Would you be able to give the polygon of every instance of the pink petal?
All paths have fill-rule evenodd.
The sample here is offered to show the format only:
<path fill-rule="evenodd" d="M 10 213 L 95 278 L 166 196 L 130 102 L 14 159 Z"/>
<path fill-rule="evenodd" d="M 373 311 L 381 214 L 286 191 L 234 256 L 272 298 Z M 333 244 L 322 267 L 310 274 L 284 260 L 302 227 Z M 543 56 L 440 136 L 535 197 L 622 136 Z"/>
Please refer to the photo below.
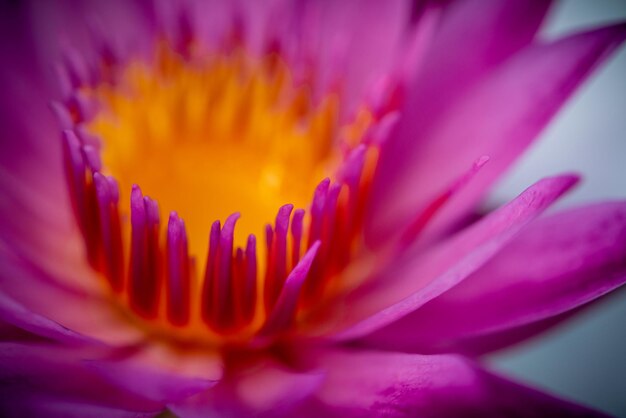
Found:
<path fill-rule="evenodd" d="M 600 297 L 626 282 L 626 202 L 599 204 L 571 210 L 538 220 L 526 228 L 492 259 L 457 286 L 407 316 L 367 337 L 365 342 L 402 351 L 476 351 L 478 339 L 484 347 L 489 336 L 494 344 L 500 336 L 503 345 L 516 340 L 511 334 L 502 334 L 509 330 L 518 334 L 523 331 L 533 333 L 552 324 L 543 322 L 529 328 L 525 326 L 560 315 Z"/>
<path fill-rule="evenodd" d="M 381 161 L 381 175 L 375 179 L 369 228 L 372 239 L 383 239 L 391 231 L 407 222 L 415 208 L 422 206 L 460 174 L 458 170 L 468 166 L 476 155 L 490 155 L 491 161 L 478 181 L 474 182 L 454 199 L 429 227 L 431 235 L 443 232 L 450 223 L 467 212 L 506 168 L 522 153 L 576 88 L 626 37 L 626 25 L 617 25 L 576 35 L 551 43 L 534 45 L 520 52 L 502 64 L 480 83 L 463 95 L 446 110 L 446 114 L 426 130 L 414 120 L 424 107 L 405 109 L 406 119 L 400 121 L 394 140 Z"/>
<path fill-rule="evenodd" d="M 519 385 L 488 373 L 466 359 L 452 355 L 425 355 L 374 352 L 344 351 L 335 350 L 320 354 L 319 365 L 327 370 L 327 378 L 316 395 L 316 399 L 303 404 L 293 415 L 301 417 L 357 417 L 374 416 L 397 417 L 475 417 L 504 416 L 521 417 L 550 416 L 558 417 L 575 416 L 601 416 L 601 414 Z"/>
<path fill-rule="evenodd" d="M 144 14 L 152 17 L 156 28 L 168 34 L 172 40 L 180 39 L 181 33 L 181 23 L 188 26 L 186 30 L 191 29 L 200 42 L 209 49 L 214 51 L 224 47 L 224 43 L 228 37 L 233 35 L 233 24 L 239 24 L 242 17 L 237 15 L 240 2 L 226 2 L 218 0 L 192 0 L 183 2 L 175 2 L 161 1 L 157 2 L 149 1 L 143 2 Z"/>
<path fill-rule="evenodd" d="M 97 342 L 89 338 L 79 334 L 72 330 L 68 329 L 57 323 L 49 319 L 34 313 L 2 293 L 0 293 L 0 318 L 7 323 L 39 336 L 45 337 L 60 341 L 69 344 L 80 344 L 88 343 L 92 344 Z"/>
<path fill-rule="evenodd" d="M 414 244 L 431 221 L 451 201 L 452 197 L 460 192 L 463 188 L 467 186 L 489 160 L 489 156 L 483 156 L 475 161 L 469 170 L 462 174 L 459 178 L 455 178 L 453 182 L 444 189 L 423 207 L 418 208 L 408 224 L 397 232 L 393 238 L 388 242 L 367 242 L 368 246 L 379 251 L 380 245 L 396 245 L 399 251 Z"/>
<path fill-rule="evenodd" d="M 118 314 L 109 300 L 103 295 L 92 295 L 80 289 L 59 285 L 58 281 L 36 265 L 4 248 L 0 238 L 0 289 L 6 301 L 3 305 L 6 309 L 4 319 L 16 325 L 25 325 L 29 331 L 41 333 L 43 337 L 55 332 L 54 323 L 87 339 L 91 339 L 117 346 L 123 346 L 137 343 L 145 337 L 143 332 Z M 91 274 L 82 278 L 97 283 L 98 278 Z M 21 321 L 14 315 L 19 312 L 28 312 Z"/>
<path fill-rule="evenodd" d="M 36 51 L 38 61 L 33 64 L 40 65 L 44 73 L 51 72 L 50 63 L 54 64 L 74 54 L 83 61 L 84 73 L 90 76 L 91 68 L 102 52 L 104 46 L 117 57 L 144 54 L 152 47 L 153 33 L 152 16 L 135 1 L 113 0 L 105 3 L 95 2 L 76 2 L 69 0 L 60 0 L 53 4 L 37 2 L 28 2 L 29 16 L 28 28 L 37 46 Z M 58 90 L 59 77 L 55 74 L 47 74 L 51 86 L 57 89 L 55 96 L 41 96 L 48 100 L 63 92 Z"/>
<path fill-rule="evenodd" d="M 35 417 L 58 418 L 145 418 L 157 416 L 160 411 L 140 411 L 123 409 L 100 404 L 66 396 L 56 396 L 32 390 L 21 390 L 14 387 L 2 388 L 0 403 L 0 415 L 7 417 Z"/>
<path fill-rule="evenodd" d="M 551 1 L 540 1 L 532 2 L 521 0 L 503 2 L 496 0 L 462 0 L 451 2 L 443 7 L 439 25 L 425 60 L 429 63 L 415 79 L 412 94 L 412 105 L 419 105 L 422 110 L 417 117 L 426 122 L 438 115 L 465 90 L 487 74 L 491 70 L 532 41 L 550 6 Z"/>
<path fill-rule="evenodd" d="M 396 57 L 409 25 L 409 16 L 410 2 L 403 0 L 380 2 L 375 0 L 359 1 L 349 0 L 340 2 L 328 1 L 295 3 L 295 20 L 292 27 L 287 27 L 282 40 L 287 44 L 292 44 L 292 54 L 296 65 L 302 66 L 313 65 L 316 81 L 320 86 L 319 93 L 334 89 L 339 85 L 343 88 L 342 107 L 349 112 L 355 111 L 370 84 L 386 73 Z M 288 38 L 295 38 L 299 41 L 294 45 Z M 312 68 L 302 68 L 306 71 Z"/>
<path fill-rule="evenodd" d="M 316 371 L 308 371 L 298 372 L 272 362 L 259 364 L 254 369 L 235 374 L 225 379 L 209 391 L 195 396 L 179 403 L 167 405 L 179 418 L 203 418 L 208 416 L 223 417 L 243 417 L 250 416 L 266 418 L 289 417 L 294 408 L 317 390 L 323 379 L 323 375 Z"/>
<path fill-rule="evenodd" d="M 344 339 L 362 336 L 391 323 L 414 311 L 430 300 L 436 297 L 461 282 L 487 262 L 517 234 L 524 226 L 541 213 L 577 182 L 577 177 L 569 175 L 543 179 L 519 195 L 516 199 L 500 208 L 448 240 L 422 254 L 414 254 L 409 250 L 391 266 L 356 291 L 346 305 L 347 313 L 343 319 L 345 324 L 361 321 L 349 329 L 341 333 L 340 338 Z"/>
<path fill-rule="evenodd" d="M 12 391 L 17 394 L 41 393 L 51 397 L 72 398 L 79 402 L 130 410 L 152 412 L 162 410 L 162 405 L 128 393 L 109 384 L 88 369 L 83 363 L 83 359 L 98 358 L 103 354 L 95 350 L 78 349 L 43 343 L 34 344 L 12 343 L 0 343 L 0 391 Z M 11 405 L 11 400 L 0 396 L 4 408 Z"/>
<path fill-rule="evenodd" d="M 92 294 L 99 294 L 102 290 L 97 281 L 93 279 L 93 272 L 84 255 L 84 241 L 75 223 L 71 208 L 65 199 L 42 194 L 26 182 L 16 181 L 0 168 L 0 188 L 7 198 L 7 205 L 0 201 L 0 257 L 10 263 L 9 259 L 20 259 L 19 263 L 28 264 L 36 269 L 46 271 L 49 280 L 61 287 Z M 54 189 L 54 184 L 47 184 Z"/>
<path fill-rule="evenodd" d="M 447 352 L 458 352 L 468 356 L 475 357 L 512 346 L 521 342 L 525 342 L 559 324 L 579 314 L 586 306 L 582 308 L 577 308 L 549 318 L 528 324 L 498 332 L 486 334 L 481 336 L 471 336 L 466 339 L 460 339 L 455 342 L 455 346 L 445 350 Z M 429 349 L 425 348 L 424 353 L 430 353 Z M 434 348 L 432 350 L 439 350 Z"/>
<path fill-rule="evenodd" d="M 84 361 L 86 367 L 116 387 L 126 392 L 160 403 L 175 403 L 202 392 L 212 387 L 223 377 L 223 362 L 216 352 L 209 350 L 195 350 L 190 347 L 180 350 L 151 342 L 145 344 L 119 352 L 114 359 L 97 359 Z"/>
<path fill-rule="evenodd" d="M 179 401 L 203 391 L 213 386 L 217 382 L 204 378 L 198 377 L 192 378 L 140 364 L 129 360 L 115 361 L 95 361 L 88 361 L 87 366 L 116 386 L 129 392 L 160 403 L 170 403 Z"/>

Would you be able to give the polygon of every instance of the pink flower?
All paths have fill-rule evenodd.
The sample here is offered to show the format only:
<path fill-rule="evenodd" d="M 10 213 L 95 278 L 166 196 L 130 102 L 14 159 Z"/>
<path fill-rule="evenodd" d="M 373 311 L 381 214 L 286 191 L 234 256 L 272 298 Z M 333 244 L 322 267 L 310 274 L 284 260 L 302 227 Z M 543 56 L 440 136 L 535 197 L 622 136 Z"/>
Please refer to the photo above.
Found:
<path fill-rule="evenodd" d="M 0 334 L 0 409 L 6 416 L 153 416 L 167 409 L 179 417 L 232 416 L 588 416 L 596 413 L 519 385 L 480 368 L 478 357 L 543 332 L 626 281 L 626 201 L 601 203 L 544 216 L 539 216 L 578 181 L 570 174 L 540 180 L 509 203 L 489 213 L 477 215 L 475 205 L 501 173 L 522 153 L 587 75 L 625 39 L 625 24 L 596 29 L 550 42 L 535 39 L 549 2 L 459 0 L 447 2 L 371 1 L 277 1 L 261 6 L 256 2 L 67 2 L 3 5 L 0 80 L 0 191 Z"/>

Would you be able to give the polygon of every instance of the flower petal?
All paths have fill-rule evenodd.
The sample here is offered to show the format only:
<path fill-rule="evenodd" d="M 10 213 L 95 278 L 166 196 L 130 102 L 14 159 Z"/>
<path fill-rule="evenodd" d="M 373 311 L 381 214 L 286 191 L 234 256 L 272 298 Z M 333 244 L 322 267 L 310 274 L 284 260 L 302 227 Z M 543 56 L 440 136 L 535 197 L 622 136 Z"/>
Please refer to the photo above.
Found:
<path fill-rule="evenodd" d="M 97 351 L 73 348 L 43 343 L 38 344 L 8 343 L 0 343 L 0 390 L 20 394 L 41 393 L 51 397 L 68 397 L 84 403 L 138 411 L 155 412 L 162 409 L 162 405 L 128 393 L 112 386 L 92 372 L 82 363 L 82 359 L 96 358 L 102 354 Z M 11 406 L 11 400 L 1 396 L 3 406 Z"/>
<path fill-rule="evenodd" d="M 318 372 L 298 372 L 272 362 L 267 362 L 263 364 L 258 364 L 256 368 L 231 376 L 206 392 L 179 403 L 167 406 L 180 418 L 201 418 L 209 416 L 222 417 L 238 417 L 251 416 L 268 418 L 289 417 L 294 408 L 317 390 L 323 379 L 323 375 Z"/>
<path fill-rule="evenodd" d="M 427 121 L 439 114 L 466 89 L 491 70 L 532 41 L 550 6 L 551 1 L 534 1 L 516 0 L 503 3 L 497 0 L 461 0 L 447 3 L 443 8 L 440 23 L 426 58 L 428 64 L 416 78 L 413 95 L 414 104 L 420 103 L 423 110 L 418 117 L 422 120 Z"/>
<path fill-rule="evenodd" d="M 295 21 L 282 36 L 284 44 L 293 46 L 286 51 L 295 65 L 295 71 L 310 75 L 311 63 L 315 70 L 314 76 L 318 94 L 336 90 L 337 86 L 341 86 L 343 90 L 341 106 L 348 115 L 358 109 L 359 99 L 364 97 L 368 86 L 388 71 L 398 53 L 409 26 L 410 2 L 405 0 L 397 0 L 381 2 L 375 0 L 359 1 L 348 0 L 339 2 L 325 1 L 294 2 Z M 297 38 L 297 45 L 292 41 Z"/>
<path fill-rule="evenodd" d="M 600 297 L 626 282 L 626 201 L 593 205 L 571 210 L 538 220 L 526 228 L 492 259 L 457 286 L 407 316 L 367 337 L 366 342 L 378 347 L 385 347 L 403 351 L 429 352 L 442 351 L 476 351 L 476 339 L 485 339 L 511 329 L 519 333 L 522 327 L 557 316 Z M 544 322 L 539 328 L 548 328 Z"/>
<path fill-rule="evenodd" d="M 422 206 L 459 175 L 459 168 L 468 167 L 475 155 L 490 155 L 491 161 L 479 178 L 455 197 L 452 204 L 448 205 L 429 226 L 431 236 L 444 232 L 450 223 L 467 212 L 506 168 L 510 165 L 533 140 L 576 88 L 626 37 L 626 25 L 616 25 L 572 36 L 550 43 L 540 43 L 527 48 L 505 62 L 448 108 L 445 115 L 427 129 L 414 120 L 425 107 L 412 107 L 410 102 L 404 112 L 408 116 L 399 122 L 394 141 L 383 155 L 379 175 L 375 180 L 368 230 L 373 239 L 382 239 L 399 226 L 405 224 L 416 207 Z"/>
<path fill-rule="evenodd" d="M 61 286 L 50 274 L 10 251 L 0 239 L 0 290 L 5 300 L 2 305 L 6 308 L 3 319 L 13 324 L 47 337 L 63 337 L 63 333 L 57 333 L 64 328 L 84 337 L 116 346 L 134 344 L 144 338 L 143 332 L 132 325 L 114 310 L 109 301 L 101 295 L 93 295 L 78 289 Z M 91 275 L 82 278 L 97 283 L 98 278 Z M 18 311 L 26 315 L 22 318 L 14 316 Z M 58 324 L 58 329 L 54 324 Z"/>
<path fill-rule="evenodd" d="M 222 378 L 223 370 L 223 360 L 217 353 L 210 350 L 188 348 L 180 350 L 148 340 L 145 344 L 119 351 L 113 358 L 88 360 L 84 363 L 89 369 L 120 389 L 159 403 L 175 403 L 202 392 L 212 387 Z"/>
<path fill-rule="evenodd" d="M 344 324 L 362 321 L 340 334 L 341 339 L 353 338 L 367 334 L 399 319 L 461 282 L 483 265 L 503 247 L 527 224 L 546 209 L 577 182 L 576 176 L 564 175 L 563 176 L 543 179 L 529 188 L 512 201 L 485 217 L 457 235 L 424 253 L 416 255 L 409 250 L 390 267 L 355 291 L 346 304 L 347 312 L 343 320 Z"/>
<path fill-rule="evenodd" d="M 37 335 L 57 340 L 69 344 L 93 343 L 94 341 L 71 330 L 66 328 L 55 322 L 49 319 L 36 314 L 30 311 L 4 294 L 0 292 L 0 318 L 7 323 Z"/>
<path fill-rule="evenodd" d="M 53 396 L 49 394 L 31 390 L 22 390 L 11 387 L 0 387 L 0 415 L 7 417 L 35 417 L 58 418 L 143 418 L 154 417 L 160 411 L 140 411 L 124 409 L 88 402 L 83 399 L 68 397 Z"/>
<path fill-rule="evenodd" d="M 157 402 L 170 403 L 179 401 L 203 391 L 212 386 L 217 382 L 199 377 L 190 378 L 174 373 L 147 367 L 143 365 L 135 364 L 131 361 L 100 361 L 94 360 L 87 363 L 89 367 L 113 384 L 127 391 Z"/>
<path fill-rule="evenodd" d="M 319 363 L 328 370 L 327 378 L 316 396 L 316 400 L 307 403 L 293 416 L 312 417 L 317 416 L 346 418 L 372 416 L 398 417 L 414 417 L 503 416 L 526 417 L 540 416 L 579 417 L 603 416 L 601 414 L 519 385 L 486 372 L 468 360 L 461 357 L 450 355 L 436 355 L 428 356 L 394 353 L 337 351 L 320 354 Z"/>

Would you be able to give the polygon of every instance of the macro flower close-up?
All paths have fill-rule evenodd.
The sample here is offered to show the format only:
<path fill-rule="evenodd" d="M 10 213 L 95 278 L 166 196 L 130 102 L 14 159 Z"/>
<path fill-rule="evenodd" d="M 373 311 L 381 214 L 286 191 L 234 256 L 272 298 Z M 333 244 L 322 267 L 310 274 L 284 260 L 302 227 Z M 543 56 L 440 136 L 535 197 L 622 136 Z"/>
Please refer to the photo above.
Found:
<path fill-rule="evenodd" d="M 618 49 L 626 37 L 626 23 L 601 25 L 549 40 L 538 36 L 552 5 L 550 1 L 435 0 L 107 1 L 54 0 L 0 3 L 0 298 L 0 415 L 10 417 L 518 417 L 605 416 L 601 412 L 517 382 L 485 366 L 485 357 L 555 328 L 626 282 L 626 198 L 555 209 L 553 205 L 580 182 L 579 174 L 567 173 L 542 178 L 495 208 L 484 204 L 490 190 L 533 143 L 579 87 Z"/>

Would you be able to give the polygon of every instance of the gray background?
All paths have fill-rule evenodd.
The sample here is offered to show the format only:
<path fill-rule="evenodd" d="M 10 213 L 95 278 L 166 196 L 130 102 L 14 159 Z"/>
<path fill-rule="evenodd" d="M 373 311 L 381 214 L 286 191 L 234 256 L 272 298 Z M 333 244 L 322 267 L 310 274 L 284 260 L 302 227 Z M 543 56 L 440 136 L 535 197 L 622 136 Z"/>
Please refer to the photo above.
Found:
<path fill-rule="evenodd" d="M 584 174 L 584 182 L 560 203 L 560 207 L 613 198 L 626 198 L 626 46 L 622 46 L 616 55 L 587 82 L 561 112 L 535 145 L 503 179 L 489 198 L 491 203 L 499 204 L 513 197 L 538 178 L 565 171 L 576 171 Z M 626 289 L 622 289 L 594 308 L 550 333 L 489 359 L 491 368 L 550 392 L 597 408 L 614 415 L 626 417 Z M 543 38 L 552 38 L 585 28 L 618 21 L 626 21 L 626 0 L 565 0 L 556 5 L 543 31 Z"/>

